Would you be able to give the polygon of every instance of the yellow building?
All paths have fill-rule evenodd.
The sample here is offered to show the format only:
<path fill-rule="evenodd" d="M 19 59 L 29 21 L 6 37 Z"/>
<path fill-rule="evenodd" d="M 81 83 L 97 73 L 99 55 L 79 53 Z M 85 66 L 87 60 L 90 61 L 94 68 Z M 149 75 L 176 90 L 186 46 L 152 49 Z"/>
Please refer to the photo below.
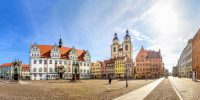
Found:
<path fill-rule="evenodd" d="M 115 78 L 120 78 L 125 76 L 125 70 L 126 72 L 125 67 L 125 62 L 124 64 L 125 57 L 118 57 L 116 58 L 115 59 Z"/>
<path fill-rule="evenodd" d="M 92 63 L 91 70 L 91 74 L 92 78 L 101 78 L 101 65 L 102 65 L 100 61 L 96 61 L 95 63 Z"/>

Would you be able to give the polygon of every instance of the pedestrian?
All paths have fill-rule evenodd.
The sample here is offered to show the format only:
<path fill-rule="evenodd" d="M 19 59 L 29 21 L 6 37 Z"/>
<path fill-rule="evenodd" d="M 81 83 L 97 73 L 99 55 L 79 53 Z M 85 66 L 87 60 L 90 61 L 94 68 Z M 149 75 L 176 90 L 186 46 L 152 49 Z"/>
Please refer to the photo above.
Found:
<path fill-rule="evenodd" d="M 110 85 L 112 80 L 110 76 L 109 78 L 109 83 Z"/>

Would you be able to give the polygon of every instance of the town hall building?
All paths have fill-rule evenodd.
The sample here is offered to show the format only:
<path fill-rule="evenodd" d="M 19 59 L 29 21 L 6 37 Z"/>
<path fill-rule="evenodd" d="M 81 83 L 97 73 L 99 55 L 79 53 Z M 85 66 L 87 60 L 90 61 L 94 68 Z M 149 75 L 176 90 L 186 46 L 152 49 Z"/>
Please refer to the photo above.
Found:
<path fill-rule="evenodd" d="M 34 43 L 30 48 L 30 72 L 31 80 L 37 80 L 56 79 L 72 79 L 74 73 L 75 75 L 76 73 L 76 78 L 79 79 L 86 79 L 90 78 L 91 61 L 91 57 L 88 50 L 80 50 L 73 47 L 71 48 L 67 47 L 63 47 L 62 44 L 63 43 L 61 38 L 60 37 L 59 44 L 60 45 L 41 45 Z"/>

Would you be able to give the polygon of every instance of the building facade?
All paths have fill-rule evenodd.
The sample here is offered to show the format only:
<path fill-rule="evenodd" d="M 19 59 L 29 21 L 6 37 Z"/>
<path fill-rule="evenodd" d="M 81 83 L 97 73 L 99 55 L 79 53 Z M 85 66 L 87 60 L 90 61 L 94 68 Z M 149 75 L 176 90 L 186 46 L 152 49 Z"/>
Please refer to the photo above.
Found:
<path fill-rule="evenodd" d="M 164 72 L 164 65 L 162 61 L 162 57 L 159 49 L 159 51 L 150 51 L 146 50 L 142 47 L 136 57 L 135 66 L 135 77 L 138 78 L 158 78 L 163 76 Z"/>
<path fill-rule="evenodd" d="M 111 56 L 112 58 L 123 57 L 127 56 L 128 57 L 132 59 L 132 45 L 131 38 L 129 34 L 129 32 L 127 29 L 126 34 L 124 37 L 124 40 L 120 45 L 119 40 L 116 32 L 114 35 L 113 42 L 111 46 Z"/>
<path fill-rule="evenodd" d="M 119 57 L 115 58 L 115 62 L 114 60 L 115 64 L 115 78 L 120 78 L 125 77 L 125 57 Z"/>
<path fill-rule="evenodd" d="M 21 77 L 23 79 L 30 79 L 30 69 L 28 64 L 23 64 L 21 68 L 20 67 Z"/>
<path fill-rule="evenodd" d="M 94 62 L 96 63 L 92 63 L 91 68 L 91 77 L 94 78 L 101 78 L 101 69 L 102 63 L 99 61 Z"/>
<path fill-rule="evenodd" d="M 200 79 L 200 28 L 194 37 L 193 36 L 192 45 L 192 69 L 197 79 Z"/>
<path fill-rule="evenodd" d="M 91 60 L 90 62 L 91 57 L 89 53 L 89 51 L 76 49 L 73 47 L 71 48 L 62 46 L 62 39 L 60 39 L 59 44 L 60 45 L 39 45 L 35 43 L 30 47 L 30 76 L 31 80 L 36 80 L 55 79 L 72 79 L 73 75 L 77 74 L 77 78 L 82 79 L 86 79 L 90 78 L 90 76 Z"/>
<path fill-rule="evenodd" d="M 12 67 L 12 63 L 5 63 L 1 65 L 0 66 L 1 78 L 4 79 L 6 79 L 11 80 L 12 78 L 13 68 Z"/>
<path fill-rule="evenodd" d="M 178 75 L 177 70 L 177 66 L 174 66 L 172 70 L 172 76 L 177 77 Z"/>
<path fill-rule="evenodd" d="M 13 63 L 5 63 L 1 65 L 0 66 L 0 73 L 1 71 L 0 77 L 3 79 L 12 80 L 14 72 L 14 70 Z M 19 75 L 19 79 L 24 79 L 26 77 L 28 80 L 29 78 L 27 77 L 30 77 L 29 72 L 29 65 L 27 64 L 21 64 L 21 67 L 20 65 L 18 69 L 17 67 Z"/>
<path fill-rule="evenodd" d="M 179 77 L 190 78 L 192 78 L 192 40 L 191 38 L 188 42 L 187 46 L 185 47 L 180 56 L 178 62 L 178 73 Z"/>
<path fill-rule="evenodd" d="M 101 78 L 107 78 L 107 70 L 106 63 L 105 62 L 101 62 Z"/>
<path fill-rule="evenodd" d="M 109 77 L 112 78 L 114 78 L 115 74 L 115 63 L 114 59 L 110 58 L 112 59 L 106 60 L 104 60 L 105 65 L 106 63 L 107 74 L 106 75 L 108 79 Z"/>

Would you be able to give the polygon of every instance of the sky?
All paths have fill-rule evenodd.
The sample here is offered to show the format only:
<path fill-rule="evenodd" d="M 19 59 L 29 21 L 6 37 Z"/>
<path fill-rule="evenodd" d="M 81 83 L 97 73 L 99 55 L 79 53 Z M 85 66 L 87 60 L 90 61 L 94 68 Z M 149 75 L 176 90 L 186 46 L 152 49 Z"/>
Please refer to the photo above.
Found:
<path fill-rule="evenodd" d="M 0 0 L 0 7 L 0 64 L 13 61 L 15 59 L 23 60 L 23 63 L 29 63 L 29 55 L 30 45 L 35 42 L 38 44 L 44 44 L 53 45 L 59 41 L 60 33 L 66 47 L 73 47 L 80 49 L 89 50 L 92 57 L 92 61 L 109 59 L 111 56 L 110 48 L 115 31 L 122 43 L 126 31 L 128 29 L 130 33 L 133 45 L 133 60 L 142 46 L 148 50 L 157 50 L 161 49 L 161 53 L 165 67 L 171 71 L 172 67 L 176 65 L 179 57 L 182 51 L 187 44 L 187 41 L 193 37 L 200 27 L 200 0 L 14 0 Z"/>

